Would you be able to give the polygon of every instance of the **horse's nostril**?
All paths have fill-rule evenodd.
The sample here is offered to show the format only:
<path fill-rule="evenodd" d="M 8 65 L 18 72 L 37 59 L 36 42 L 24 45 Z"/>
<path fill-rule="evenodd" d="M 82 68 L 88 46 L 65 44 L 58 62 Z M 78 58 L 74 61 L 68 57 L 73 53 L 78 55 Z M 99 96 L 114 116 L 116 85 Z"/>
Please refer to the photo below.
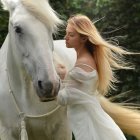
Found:
<path fill-rule="evenodd" d="M 42 82 L 43 81 L 38 81 L 38 85 L 40 89 L 43 89 Z"/>
<path fill-rule="evenodd" d="M 47 101 L 50 100 L 54 99 L 57 95 L 60 88 L 60 81 L 59 80 L 55 81 L 51 82 L 53 81 L 46 80 L 44 81 L 42 80 L 38 80 L 37 83 L 37 93 L 43 102 L 43 99 L 45 102 L 47 98 Z"/>
<path fill-rule="evenodd" d="M 61 79 L 59 79 L 58 90 L 60 90 L 61 86 Z"/>

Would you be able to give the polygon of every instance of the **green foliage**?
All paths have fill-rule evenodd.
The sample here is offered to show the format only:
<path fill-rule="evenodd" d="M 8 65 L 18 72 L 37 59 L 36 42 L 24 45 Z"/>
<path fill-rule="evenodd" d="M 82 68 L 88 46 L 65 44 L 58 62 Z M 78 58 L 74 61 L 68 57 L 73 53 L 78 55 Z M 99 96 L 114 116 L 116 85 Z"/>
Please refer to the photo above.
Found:
<path fill-rule="evenodd" d="M 4 12 L 1 5 L 0 6 L 0 46 L 2 46 L 4 40 L 7 34 L 8 30 L 8 14 L 5 10 Z"/>
<path fill-rule="evenodd" d="M 89 1 L 85 0 L 58 0 L 57 2 L 54 0 L 50 0 L 50 2 L 54 9 L 65 19 L 66 19 L 70 16 L 77 13 L 81 13 L 85 14 L 89 16 L 93 14 L 94 10 L 93 8 L 96 4 L 96 0 L 87 0 Z"/>

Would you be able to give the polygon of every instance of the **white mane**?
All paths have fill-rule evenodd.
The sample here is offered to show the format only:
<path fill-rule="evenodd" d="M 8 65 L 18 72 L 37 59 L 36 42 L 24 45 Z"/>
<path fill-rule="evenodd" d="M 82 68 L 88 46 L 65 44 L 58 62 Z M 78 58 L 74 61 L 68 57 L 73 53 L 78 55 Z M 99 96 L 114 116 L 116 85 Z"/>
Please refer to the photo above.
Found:
<path fill-rule="evenodd" d="M 11 11 L 11 9 L 13 9 L 20 3 L 24 4 L 23 5 L 28 11 L 42 22 L 54 32 L 57 28 L 59 24 L 60 25 L 62 24 L 62 20 L 59 19 L 56 12 L 53 10 L 49 4 L 48 0 L 1 0 L 3 7 L 6 10 Z"/>
<path fill-rule="evenodd" d="M 28 11 L 29 11 L 42 22 L 45 23 L 53 32 L 56 28 L 57 30 L 57 26 L 63 23 L 62 22 L 57 16 L 57 13 L 52 9 L 48 2 L 48 0 L 21 0 L 22 3 Z"/>

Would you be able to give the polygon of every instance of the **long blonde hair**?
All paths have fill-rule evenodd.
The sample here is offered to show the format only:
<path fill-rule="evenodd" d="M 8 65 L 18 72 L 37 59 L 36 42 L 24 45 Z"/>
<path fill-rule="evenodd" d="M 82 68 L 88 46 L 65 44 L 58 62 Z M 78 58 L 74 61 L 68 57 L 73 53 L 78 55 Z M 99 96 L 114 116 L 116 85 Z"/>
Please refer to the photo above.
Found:
<path fill-rule="evenodd" d="M 118 46 L 116 46 L 110 43 L 101 37 L 101 36 L 95 26 L 89 18 L 83 15 L 78 14 L 72 17 L 68 20 L 68 24 L 71 24 L 79 34 L 83 35 L 88 37 L 89 44 L 90 42 L 94 48 L 93 51 L 93 56 L 95 60 L 98 73 L 99 81 L 98 87 L 99 93 L 101 93 L 99 96 L 99 100 L 101 105 L 106 112 L 110 115 L 123 131 L 129 134 L 134 135 L 138 137 L 140 137 L 140 113 L 136 110 L 134 111 L 133 105 L 131 109 L 130 109 L 117 104 L 118 103 L 112 103 L 107 99 L 102 95 L 104 95 L 108 92 L 110 88 L 115 88 L 113 84 L 113 83 L 118 81 L 116 77 L 115 78 L 114 70 L 121 69 L 129 69 L 133 68 L 128 63 L 123 60 L 123 56 L 127 54 L 134 54 L 127 51 Z"/>
<path fill-rule="evenodd" d="M 129 64 L 129 67 L 128 65 L 123 59 L 123 55 L 127 54 L 131 54 L 129 52 L 119 47 L 109 43 L 109 42 L 102 38 L 100 34 L 97 29 L 93 23 L 88 17 L 84 15 L 79 14 L 74 16 L 73 16 L 68 19 L 68 24 L 72 24 L 72 25 L 79 34 L 84 35 L 88 37 L 88 40 L 93 46 L 94 47 L 93 56 L 95 60 L 97 68 L 99 79 L 98 89 L 100 93 L 104 95 L 104 94 L 108 93 L 109 89 L 113 88 L 114 89 L 115 89 L 114 82 L 116 82 L 118 81 L 116 77 L 115 78 L 114 70 L 121 69 L 129 69 L 131 68 Z"/>

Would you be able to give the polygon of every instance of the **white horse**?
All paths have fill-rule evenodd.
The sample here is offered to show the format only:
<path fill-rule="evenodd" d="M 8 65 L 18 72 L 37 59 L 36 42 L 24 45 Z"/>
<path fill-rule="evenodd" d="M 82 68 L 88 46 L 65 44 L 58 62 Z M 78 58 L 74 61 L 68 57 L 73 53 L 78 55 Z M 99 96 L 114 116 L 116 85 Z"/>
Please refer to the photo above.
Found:
<path fill-rule="evenodd" d="M 63 61 L 69 70 L 73 66 L 75 59 L 75 52 L 72 50 L 68 51 L 64 46 L 64 41 L 55 41 L 55 50 L 53 43 L 52 34 L 55 29 L 61 22 L 46 0 L 1 0 L 3 4 L 9 12 L 10 17 L 9 20 L 9 32 L 2 47 L 0 51 L 0 140 L 19 140 L 21 134 L 21 140 L 29 139 L 30 140 L 71 140 L 71 132 L 68 125 L 67 121 L 66 112 L 66 108 L 60 107 L 54 99 L 55 99 L 58 93 L 60 85 L 60 81 L 56 71 L 53 62 L 53 53 L 57 54 L 55 57 L 56 61 L 63 59 Z M 70 54 L 72 54 L 73 60 L 71 62 Z M 60 58 L 56 58 L 57 55 Z"/>

